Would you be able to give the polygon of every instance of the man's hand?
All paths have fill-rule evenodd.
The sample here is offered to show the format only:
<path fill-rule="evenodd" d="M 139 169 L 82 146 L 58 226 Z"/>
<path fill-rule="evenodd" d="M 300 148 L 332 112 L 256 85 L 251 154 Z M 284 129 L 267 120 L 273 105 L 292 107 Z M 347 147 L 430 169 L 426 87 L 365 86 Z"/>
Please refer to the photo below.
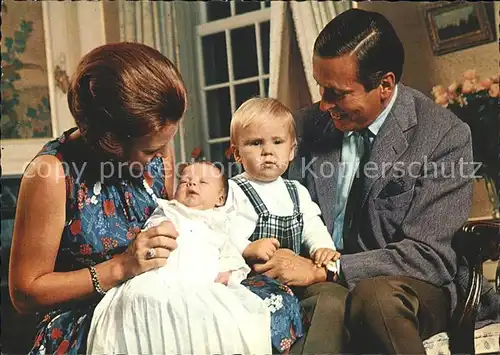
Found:
<path fill-rule="evenodd" d="M 254 269 L 257 273 L 266 275 L 283 283 L 290 286 L 308 286 L 314 283 L 319 282 L 326 281 L 326 269 L 323 267 L 317 267 L 312 260 L 297 255 L 292 251 L 288 249 L 278 249 L 270 260 L 263 264 L 255 264 Z"/>
<path fill-rule="evenodd" d="M 221 283 L 227 286 L 229 279 L 231 275 L 231 271 L 228 271 L 224 272 L 220 272 L 217 276 L 215 280 L 215 283 Z"/>
<path fill-rule="evenodd" d="M 248 245 L 245 249 L 242 254 L 244 258 L 256 261 L 267 261 L 271 259 L 271 258 L 279 248 L 280 244 L 278 240 L 274 238 L 264 238 L 253 242 Z"/>
<path fill-rule="evenodd" d="M 341 254 L 335 250 L 334 249 L 326 248 L 318 248 L 311 256 L 311 257 L 316 265 L 319 267 L 326 266 L 328 262 L 332 261 L 334 262 L 340 259 Z"/>

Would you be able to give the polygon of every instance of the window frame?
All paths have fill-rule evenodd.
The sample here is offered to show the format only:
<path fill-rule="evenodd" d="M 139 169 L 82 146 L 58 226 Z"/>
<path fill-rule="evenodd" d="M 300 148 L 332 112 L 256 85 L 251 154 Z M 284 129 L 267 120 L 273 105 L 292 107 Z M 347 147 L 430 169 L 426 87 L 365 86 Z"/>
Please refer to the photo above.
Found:
<path fill-rule="evenodd" d="M 258 81 L 260 96 L 269 94 L 265 92 L 265 80 L 270 78 L 270 73 L 264 74 L 260 28 L 260 24 L 271 20 L 271 9 L 265 6 L 266 2 L 261 2 L 261 9 L 237 15 L 235 13 L 235 3 L 230 1 L 231 16 L 213 21 L 207 22 L 206 2 L 200 2 L 200 24 L 196 26 L 196 46 L 198 74 L 199 76 L 200 108 L 204 140 L 203 145 L 203 151 L 206 159 L 212 160 L 210 147 L 214 144 L 229 142 L 230 136 L 213 138 L 210 137 L 210 124 L 207 109 L 207 91 L 228 87 L 229 88 L 230 108 L 232 114 L 236 109 L 236 103 L 235 86 L 238 85 Z M 258 71 L 257 76 L 235 80 L 233 70 L 233 64 L 231 40 L 231 30 L 245 27 L 254 25 L 257 54 L 257 63 Z M 224 83 L 220 83 L 207 86 L 205 80 L 202 39 L 205 36 L 214 34 L 223 32 L 225 36 L 228 72 L 228 81 Z"/>

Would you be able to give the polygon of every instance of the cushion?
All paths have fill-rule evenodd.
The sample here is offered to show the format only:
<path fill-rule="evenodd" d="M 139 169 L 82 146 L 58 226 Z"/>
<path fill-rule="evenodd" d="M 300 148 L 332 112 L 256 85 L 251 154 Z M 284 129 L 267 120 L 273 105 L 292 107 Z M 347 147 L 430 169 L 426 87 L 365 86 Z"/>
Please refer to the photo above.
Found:
<path fill-rule="evenodd" d="M 494 323 L 478 329 L 475 332 L 475 348 L 476 354 L 481 354 L 500 353 L 500 323 Z M 443 332 L 433 336 L 423 342 L 427 355 L 446 355 L 451 354 L 448 344 L 449 338 L 448 334 Z"/>

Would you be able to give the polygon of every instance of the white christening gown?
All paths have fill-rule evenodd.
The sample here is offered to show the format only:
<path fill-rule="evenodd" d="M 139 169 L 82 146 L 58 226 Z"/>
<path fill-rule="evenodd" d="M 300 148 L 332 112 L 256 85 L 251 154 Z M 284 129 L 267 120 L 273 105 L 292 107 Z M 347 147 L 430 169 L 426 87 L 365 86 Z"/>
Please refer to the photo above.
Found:
<path fill-rule="evenodd" d="M 229 239 L 226 226 L 228 217 L 216 210 L 200 211 L 190 209 L 175 201 L 160 200 L 158 207 L 146 224 L 145 229 L 166 220 L 172 221 L 178 232 L 178 247 L 173 251 L 164 267 L 143 273 L 124 283 L 109 290 L 96 307 L 91 324 L 87 345 L 87 354 L 267 354 L 271 354 L 270 317 L 269 310 L 261 299 L 240 284 L 250 270 Z M 227 286 L 214 281 L 218 273 L 234 269 Z"/>

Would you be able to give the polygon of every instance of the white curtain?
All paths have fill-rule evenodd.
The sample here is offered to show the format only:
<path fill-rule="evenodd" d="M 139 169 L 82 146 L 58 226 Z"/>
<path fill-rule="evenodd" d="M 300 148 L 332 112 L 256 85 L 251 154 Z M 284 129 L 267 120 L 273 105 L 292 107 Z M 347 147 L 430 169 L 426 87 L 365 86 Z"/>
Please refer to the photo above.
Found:
<path fill-rule="evenodd" d="M 160 2 L 131 2 L 125 1 L 119 3 L 120 25 L 120 39 L 123 41 L 143 43 L 159 50 L 174 62 L 175 60 L 175 33 L 172 20 L 174 13 L 173 4 Z"/>
<path fill-rule="evenodd" d="M 313 46 L 317 36 L 330 20 L 340 13 L 352 7 L 351 1 L 334 2 L 330 1 L 309 1 L 301 2 L 293 1 L 289 2 L 279 1 L 272 1 L 271 6 L 270 73 L 270 82 L 269 95 L 279 99 L 292 110 L 303 107 L 320 99 L 319 91 L 312 74 L 312 62 Z"/>
<path fill-rule="evenodd" d="M 179 39 L 177 28 L 175 25 L 179 10 L 173 2 L 162 2 L 124 1 L 119 3 L 120 29 L 120 41 L 137 42 L 145 44 L 158 50 L 166 56 L 181 71 L 182 71 L 178 45 Z M 177 134 L 172 144 L 176 154 L 176 160 L 186 161 L 186 154 L 183 122 L 181 121 L 179 129 L 180 134 Z"/>

